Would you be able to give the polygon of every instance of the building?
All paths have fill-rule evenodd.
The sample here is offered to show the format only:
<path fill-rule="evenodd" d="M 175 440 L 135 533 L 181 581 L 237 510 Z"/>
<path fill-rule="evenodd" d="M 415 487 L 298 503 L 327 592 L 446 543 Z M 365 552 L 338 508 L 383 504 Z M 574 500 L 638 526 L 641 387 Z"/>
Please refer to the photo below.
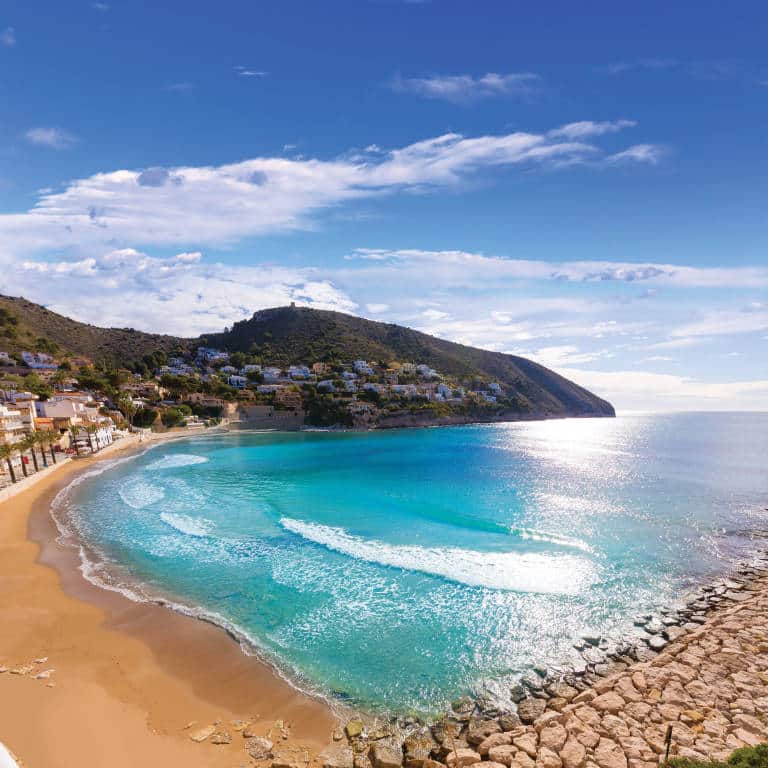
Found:
<path fill-rule="evenodd" d="M 425 379 L 429 379 L 438 378 L 439 375 L 436 370 L 432 368 L 425 364 L 420 364 L 416 366 L 416 371 L 419 375 Z"/>
<path fill-rule="evenodd" d="M 0 351 L 0 364 L 4 365 L 8 365 L 13 364 L 13 360 L 10 356 L 8 352 Z"/>
<path fill-rule="evenodd" d="M 307 366 L 299 365 L 291 365 L 288 372 L 290 378 L 294 380 L 305 380 L 309 378 L 311 374 L 310 370 Z"/>
<path fill-rule="evenodd" d="M 357 360 L 353 362 L 353 368 L 356 373 L 363 375 L 374 375 L 374 371 L 367 361 L 363 360 Z"/>
<path fill-rule="evenodd" d="M 242 389 L 246 387 L 248 381 L 247 377 L 235 374 L 229 376 L 227 380 L 229 385 L 234 388 L 238 389 Z M 235 370 L 234 368 L 231 370 Z"/>
<path fill-rule="evenodd" d="M 321 362 L 314 362 L 311 368 L 313 373 L 317 375 L 325 375 L 330 372 L 331 368 L 327 363 Z"/>
<path fill-rule="evenodd" d="M 278 382 L 282 380 L 282 371 L 280 368 L 269 366 L 262 369 L 263 378 L 265 383 L 274 383 Z"/>
<path fill-rule="evenodd" d="M 196 352 L 196 359 L 202 363 L 207 362 L 209 363 L 221 361 L 225 362 L 229 360 L 229 353 L 210 347 L 199 347 Z"/>
<path fill-rule="evenodd" d="M 491 382 L 488 387 L 489 392 L 494 395 L 498 395 L 502 393 L 502 389 L 500 385 L 496 382 Z"/>
<path fill-rule="evenodd" d="M 303 408 L 301 393 L 293 389 L 283 388 L 275 391 L 275 405 L 283 409 L 300 410 Z"/>
<path fill-rule="evenodd" d="M 20 411 L 15 409 L 10 408 L 6 405 L 0 405 L 0 444 L 12 445 L 22 440 L 26 432 L 22 420 Z"/>
<path fill-rule="evenodd" d="M 329 380 L 324 380 L 317 383 L 317 389 L 322 391 L 329 392 L 335 392 L 336 390 L 333 380 L 327 379 Z"/>
<path fill-rule="evenodd" d="M 54 360 L 52 356 L 44 353 L 36 353 L 24 351 L 21 354 L 22 359 L 29 368 L 41 370 L 54 370 L 58 369 L 58 365 Z"/>

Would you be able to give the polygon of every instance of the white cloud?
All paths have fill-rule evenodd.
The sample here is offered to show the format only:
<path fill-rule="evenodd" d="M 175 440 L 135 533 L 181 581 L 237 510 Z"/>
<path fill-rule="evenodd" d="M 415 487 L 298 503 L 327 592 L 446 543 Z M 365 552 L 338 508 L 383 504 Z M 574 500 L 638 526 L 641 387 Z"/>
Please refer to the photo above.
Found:
<path fill-rule="evenodd" d="M 604 282 L 645 283 L 692 288 L 721 287 L 725 286 L 751 288 L 768 287 L 768 267 L 698 267 L 661 263 L 644 263 L 589 261 L 549 261 L 514 259 L 459 250 L 433 251 L 417 249 L 382 249 L 358 248 L 346 257 L 350 261 L 360 260 L 373 263 L 390 264 L 423 268 L 427 265 L 438 267 L 444 275 L 465 276 L 470 269 L 474 279 L 510 279 L 573 282 Z"/>
<path fill-rule="evenodd" d="M 655 165 L 659 163 L 664 155 L 664 151 L 661 147 L 651 144 L 638 144 L 611 155 L 604 159 L 607 164 L 632 163 L 645 163 Z"/>
<path fill-rule="evenodd" d="M 252 236 L 310 227 L 312 214 L 351 201 L 400 192 L 419 191 L 454 185 L 481 170 L 494 167 L 536 167 L 562 160 L 573 162 L 604 156 L 599 146 L 580 141 L 558 140 L 550 135 L 518 132 L 504 135 L 467 138 L 457 134 L 445 134 L 384 153 L 324 160 L 277 157 L 261 157 L 221 166 L 159 168 L 107 172 L 71 182 L 64 191 L 42 195 L 36 205 L 26 213 L 0 215 L 0 237 L 19 252 L 51 248 L 101 249 L 108 244 L 130 246 L 174 244 L 184 247 L 228 244 Z M 29 141 L 59 148 L 72 145 L 73 137 L 57 129 L 37 128 L 27 134 Z"/>
<path fill-rule="evenodd" d="M 580 121 L 567 124 L 561 127 L 549 132 L 551 136 L 572 139 L 579 139 L 594 136 L 598 136 L 610 133 L 615 133 L 626 128 L 634 127 L 638 124 L 634 121 L 621 119 L 616 121 Z"/>
<path fill-rule="evenodd" d="M 679 327 L 672 330 L 670 335 L 676 338 L 685 338 L 705 336 L 714 336 L 757 332 L 768 329 L 768 308 L 763 304 L 758 303 L 738 310 L 725 310 L 708 313 L 700 320 Z"/>
<path fill-rule="evenodd" d="M 267 72 L 244 66 L 236 66 L 234 69 L 236 73 L 239 77 L 250 78 L 262 78 L 267 76 Z"/>
<path fill-rule="evenodd" d="M 468 74 L 456 75 L 440 75 L 406 78 L 398 76 L 390 83 L 394 91 L 410 93 L 427 98 L 438 99 L 456 103 L 468 103 L 483 99 L 512 94 L 519 95 L 533 93 L 541 79 L 536 74 L 524 72 L 525 73 L 489 73 L 476 77 Z"/>
<path fill-rule="evenodd" d="M 75 145 L 77 139 L 67 132 L 57 128 L 51 127 L 39 127 L 30 129 L 26 132 L 25 136 L 28 141 L 33 144 L 58 149 L 68 149 Z"/>
<path fill-rule="evenodd" d="M 14 28 L 9 26 L 0 32 L 0 45 L 7 47 L 11 47 L 15 46 L 17 41 Z"/>
<path fill-rule="evenodd" d="M 126 326 L 187 336 L 221 329 L 261 308 L 295 303 L 316 308 L 355 312 L 357 304 L 342 290 L 311 268 L 295 269 L 268 266 L 236 267 L 204 262 L 200 252 L 182 252 L 166 258 L 152 257 L 133 248 L 122 248 L 74 261 L 22 261 L 10 274 L 7 270 L 0 279 L 0 292 L 30 297 L 59 312 L 93 324 L 122 327 Z"/>
<path fill-rule="evenodd" d="M 709 382 L 686 376 L 634 370 L 598 371 L 565 367 L 558 368 L 558 372 L 610 401 L 619 410 L 765 410 L 768 402 L 768 380 L 749 380 L 718 382 Z"/>
<path fill-rule="evenodd" d="M 387 311 L 389 309 L 389 305 L 384 303 L 367 303 L 366 306 L 367 311 L 372 314 L 380 314 Z"/>

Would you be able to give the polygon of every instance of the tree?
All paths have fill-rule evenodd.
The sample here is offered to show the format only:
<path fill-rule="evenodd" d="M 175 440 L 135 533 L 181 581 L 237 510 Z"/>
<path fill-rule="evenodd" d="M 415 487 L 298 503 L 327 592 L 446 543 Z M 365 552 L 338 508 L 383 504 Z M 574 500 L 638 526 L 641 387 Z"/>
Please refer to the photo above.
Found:
<path fill-rule="evenodd" d="M 45 433 L 42 431 L 36 431 L 32 433 L 35 440 L 35 445 L 40 448 L 40 454 L 42 458 L 45 469 L 48 467 L 48 462 L 46 454 L 44 449 Z"/>
<path fill-rule="evenodd" d="M 71 444 L 74 445 L 75 450 L 78 457 L 80 453 L 79 445 L 77 440 L 78 430 L 75 425 L 71 425 L 70 428 Z"/>
<path fill-rule="evenodd" d="M 53 447 L 57 440 L 55 433 L 49 430 L 40 430 L 38 433 L 40 443 L 43 449 L 47 447 L 49 450 L 53 463 L 56 464 L 57 462 L 54 449 Z M 42 454 L 45 455 L 44 449 Z"/>
<path fill-rule="evenodd" d="M 16 484 L 17 480 L 12 462 L 12 458 L 15 452 L 12 446 L 3 444 L 4 445 L 0 445 L 0 461 L 5 461 L 8 469 L 8 472 L 11 478 L 12 483 Z"/>
<path fill-rule="evenodd" d="M 130 427 L 133 427 L 133 419 L 138 410 L 138 408 L 130 396 L 124 395 L 117 400 L 117 407 L 128 421 Z"/>
<path fill-rule="evenodd" d="M 35 472 L 39 472 L 39 466 L 37 456 L 35 452 L 35 446 L 37 445 L 37 441 L 34 431 L 24 436 L 24 437 L 19 444 L 24 452 L 30 451 L 32 456 Z"/>

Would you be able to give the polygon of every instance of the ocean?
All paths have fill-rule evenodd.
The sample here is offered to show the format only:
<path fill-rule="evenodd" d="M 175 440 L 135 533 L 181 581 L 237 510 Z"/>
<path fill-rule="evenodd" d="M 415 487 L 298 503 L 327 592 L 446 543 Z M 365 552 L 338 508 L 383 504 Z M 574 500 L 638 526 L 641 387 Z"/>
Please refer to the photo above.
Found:
<path fill-rule="evenodd" d="M 81 543 L 87 577 L 138 599 L 166 599 L 182 610 L 216 620 L 243 639 L 245 649 L 261 654 L 296 685 L 339 702 L 373 712 L 434 714 L 462 692 L 486 692 L 504 700 L 512 684 L 533 665 L 562 663 L 574 655 L 573 645 L 584 632 L 618 638 L 637 632 L 632 619 L 678 603 L 687 591 L 761 549 L 768 516 L 768 413 L 625 414 L 615 419 L 581 419 L 372 432 L 233 433 L 204 436 L 158 445 L 138 456 L 110 461 L 83 476 L 57 499 L 53 513 L 72 541 Z"/>

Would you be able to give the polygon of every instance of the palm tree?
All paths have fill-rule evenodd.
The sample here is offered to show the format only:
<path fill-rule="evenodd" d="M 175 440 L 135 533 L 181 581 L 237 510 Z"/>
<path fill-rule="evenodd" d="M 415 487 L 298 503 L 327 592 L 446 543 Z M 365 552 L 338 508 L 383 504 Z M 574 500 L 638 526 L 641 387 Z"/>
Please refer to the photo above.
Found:
<path fill-rule="evenodd" d="M 88 436 L 89 446 L 92 454 L 96 452 L 93 442 L 93 435 L 100 427 L 96 424 L 91 424 L 86 425 L 85 429 Z"/>
<path fill-rule="evenodd" d="M 75 446 L 76 455 L 79 456 L 80 452 L 79 445 L 77 441 L 77 428 L 74 424 L 70 426 L 71 443 Z"/>
<path fill-rule="evenodd" d="M 35 452 L 35 447 L 37 440 L 34 432 L 25 435 L 20 444 L 20 446 L 24 452 L 30 451 L 32 456 L 35 472 L 39 472 L 39 466 L 37 456 Z"/>
<path fill-rule="evenodd" d="M 15 452 L 11 445 L 2 444 L 0 447 L 0 461 L 5 461 L 7 465 L 9 475 L 10 475 L 12 483 L 16 484 L 17 480 L 12 462 L 12 457 Z"/>
<path fill-rule="evenodd" d="M 55 465 L 57 462 L 53 445 L 57 442 L 57 440 L 54 432 L 50 430 L 42 430 L 38 433 L 40 438 L 40 442 L 43 449 L 42 452 L 45 457 L 44 448 L 48 447 L 51 458 Z"/>
<path fill-rule="evenodd" d="M 48 466 L 48 462 L 44 447 L 47 440 L 47 433 L 41 430 L 34 433 L 36 445 L 40 448 L 40 454 L 43 460 L 44 467 L 47 468 Z"/>

